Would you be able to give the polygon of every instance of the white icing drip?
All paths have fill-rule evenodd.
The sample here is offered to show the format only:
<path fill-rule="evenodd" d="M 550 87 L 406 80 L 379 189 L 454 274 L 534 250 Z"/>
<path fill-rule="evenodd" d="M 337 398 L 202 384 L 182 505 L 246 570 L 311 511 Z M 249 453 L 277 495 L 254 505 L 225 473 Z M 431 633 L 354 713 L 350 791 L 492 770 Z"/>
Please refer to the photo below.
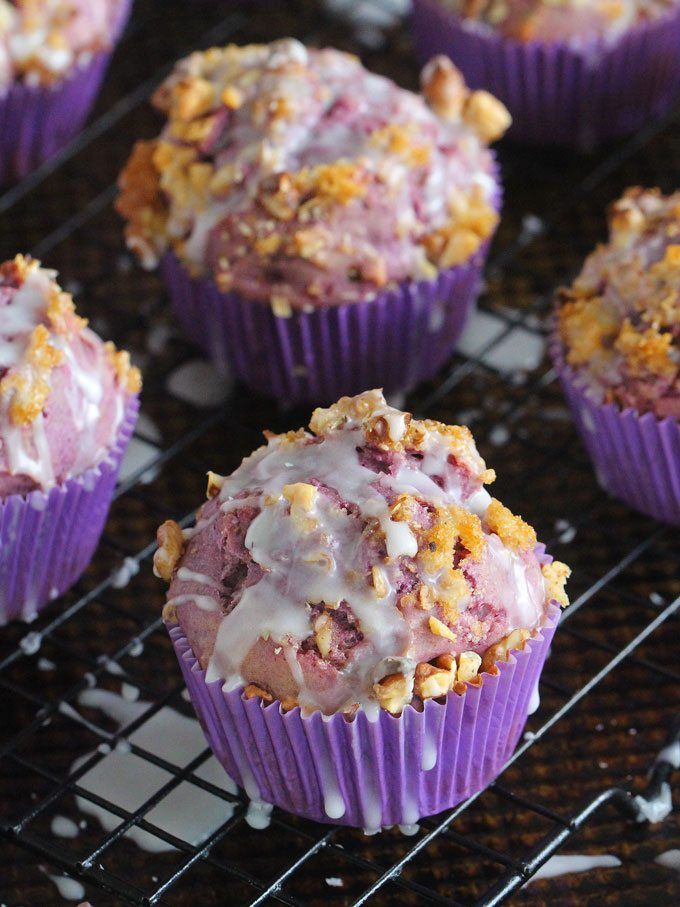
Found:
<path fill-rule="evenodd" d="M 540 696 L 538 686 L 538 682 L 532 691 L 528 707 L 528 714 L 530 715 L 535 713 L 539 707 L 540 703 Z"/>
<path fill-rule="evenodd" d="M 245 816 L 246 823 L 252 828 L 258 830 L 263 830 L 269 827 L 271 821 L 272 805 L 260 800 L 250 800 Z"/>
<path fill-rule="evenodd" d="M 435 733 L 430 729 L 426 729 L 423 741 L 423 745 L 421 761 L 421 767 L 423 771 L 428 771 L 434 768 L 437 762 L 437 742 Z"/>
<path fill-rule="evenodd" d="M 215 598 L 206 595 L 188 594 L 183 594 L 170 599 L 167 604 L 177 606 L 190 602 L 194 603 L 203 610 L 210 612 L 221 610 L 219 602 Z"/>
<path fill-rule="evenodd" d="M 59 894 L 64 900 L 75 901 L 79 901 L 85 896 L 85 890 L 82 884 L 78 881 L 68 877 L 51 874 L 42 869 L 45 874 L 56 887 Z"/>
<path fill-rule="evenodd" d="M 652 825 L 662 821 L 673 811 L 672 795 L 670 785 L 665 781 L 661 786 L 658 796 L 648 800 L 641 795 L 634 796 L 634 802 L 638 809 L 637 822 L 649 821 Z"/>
<path fill-rule="evenodd" d="M 680 740 L 672 743 L 663 748 L 658 755 L 656 761 L 657 763 L 664 762 L 670 764 L 675 770 L 680 769 Z"/>
<path fill-rule="evenodd" d="M 603 855 L 557 855 L 552 857 L 529 879 L 528 884 L 539 879 L 556 877 L 571 873 L 581 873 L 596 868 L 602 868 L 617 867 L 621 865 L 621 861 L 615 856 L 605 854 Z"/>
<path fill-rule="evenodd" d="M 196 584 L 207 586 L 214 589 L 221 590 L 222 588 L 221 584 L 216 581 L 211 577 L 205 574 L 196 572 L 184 567 L 180 567 L 177 571 L 176 575 L 177 579 L 184 581 L 198 583 Z"/>

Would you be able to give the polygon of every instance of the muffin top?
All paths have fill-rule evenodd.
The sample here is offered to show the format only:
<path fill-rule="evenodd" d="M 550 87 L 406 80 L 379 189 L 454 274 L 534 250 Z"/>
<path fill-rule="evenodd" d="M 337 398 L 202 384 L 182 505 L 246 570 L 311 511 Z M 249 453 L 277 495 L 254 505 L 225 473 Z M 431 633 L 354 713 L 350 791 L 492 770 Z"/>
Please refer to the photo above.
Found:
<path fill-rule="evenodd" d="M 80 473 L 101 460 L 113 443 L 124 414 L 127 396 L 138 392 L 141 384 L 139 371 L 130 365 L 129 355 L 104 342 L 86 326 L 86 321 L 75 314 L 72 298 L 57 285 L 55 272 L 41 268 L 38 261 L 19 256 L 0 265 L 0 499 L 13 494 L 48 488 Z"/>
<path fill-rule="evenodd" d="M 679 5 L 677 0 L 437 0 L 463 18 L 492 27 L 504 36 L 523 41 L 535 40 L 545 42 L 590 40 L 594 38 L 615 39 L 635 25 L 658 18 Z"/>
<path fill-rule="evenodd" d="M 270 303 L 277 314 L 370 298 L 382 289 L 407 279 L 432 278 L 438 270 L 465 262 L 492 233 L 498 220 L 499 192 L 489 142 L 501 136 L 511 121 L 504 107 L 486 92 L 469 92 L 459 72 L 444 58 L 435 58 L 422 73 L 423 97 L 400 88 L 389 80 L 366 71 L 356 57 L 332 49 L 312 50 L 289 38 L 269 45 L 233 46 L 196 53 L 181 61 L 153 98 L 156 107 L 168 117 L 159 139 L 138 143 L 120 179 L 119 211 L 127 219 L 126 240 L 149 268 L 170 248 L 194 276 L 210 276 L 222 291 L 236 290 L 242 297 Z"/>
<path fill-rule="evenodd" d="M 228 688 L 245 687 L 245 695 L 279 700 L 282 707 L 329 713 L 381 706 L 397 715 L 407 703 L 466 690 L 466 682 L 482 683 L 481 671 L 497 671 L 496 665 L 544 623 L 550 602 L 567 603 L 563 588 L 569 569 L 542 556 L 533 529 L 483 489 L 495 478 L 478 453 L 468 428 L 418 420 L 389 406 L 377 389 L 314 412 L 309 433 L 303 430 L 272 436 L 228 478 L 209 474 L 208 501 L 198 512 L 196 526 L 183 532 L 175 522 L 167 522 L 159 529 L 154 571 L 171 583 L 163 617 L 181 625 L 209 680 L 224 678 Z"/>
<path fill-rule="evenodd" d="M 558 331 L 564 345 L 566 362 L 588 378 L 593 389 L 603 401 L 634 408 L 640 413 L 651 412 L 660 418 L 670 416 L 680 420 L 680 191 L 665 197 L 656 189 L 630 188 L 609 210 L 609 240 L 588 257 L 580 274 L 571 286 L 558 292 Z"/>
<path fill-rule="evenodd" d="M 92 53 L 108 46 L 123 10 L 123 0 L 11 0 L 0 0 L 0 87 L 18 79 L 25 79 L 27 83 L 48 85 L 62 78 L 81 62 L 85 62 Z"/>

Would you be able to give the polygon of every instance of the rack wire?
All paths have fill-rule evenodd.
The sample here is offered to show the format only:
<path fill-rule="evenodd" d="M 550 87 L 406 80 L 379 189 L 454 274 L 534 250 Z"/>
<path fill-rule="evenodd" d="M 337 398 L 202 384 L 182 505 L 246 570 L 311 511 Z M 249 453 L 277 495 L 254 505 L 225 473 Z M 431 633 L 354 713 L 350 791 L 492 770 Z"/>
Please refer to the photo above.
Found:
<path fill-rule="evenodd" d="M 172 651 L 159 618 L 162 594 L 149 572 L 155 526 L 170 516 L 189 523 L 209 466 L 227 473 L 257 444 L 262 426 L 279 430 L 306 422 L 307 413 L 282 411 L 236 387 L 223 402 L 210 381 L 205 389 L 214 405 L 205 408 L 178 389 L 177 373 L 202 367 L 174 329 L 157 277 L 141 273 L 124 252 L 119 224 L 111 209 L 116 177 L 134 138 L 153 135 L 159 126 L 145 102 L 175 58 L 195 48 L 293 34 L 312 44 L 333 44 L 361 52 L 368 65 L 413 88 L 417 76 L 400 2 L 385 0 L 359 4 L 297 0 L 276 5 L 139 0 L 90 124 L 58 157 L 0 196 L 2 258 L 27 248 L 63 273 L 97 330 L 133 350 L 146 375 L 141 419 L 96 560 L 77 586 L 30 626 L 5 627 L 0 642 L 0 689 L 4 704 L 0 742 L 0 900 L 13 905 L 55 903 L 60 873 L 78 881 L 93 904 L 398 904 L 497 905 L 514 893 L 537 904 L 552 902 L 556 891 L 574 904 L 613 890 L 616 903 L 674 903 L 675 874 L 649 861 L 642 882 L 630 865 L 523 887 L 550 856 L 575 839 L 588 847 L 648 848 L 649 830 L 639 825 L 641 797 L 656 798 L 672 780 L 672 763 L 654 758 L 665 742 L 679 740 L 680 671 L 676 643 L 680 610 L 677 533 L 628 511 L 599 491 L 543 354 L 552 289 L 571 274 L 604 230 L 603 207 L 632 182 L 675 188 L 680 131 L 678 112 L 593 157 L 500 147 L 507 196 L 503 222 L 490 262 L 477 327 L 443 373 L 406 400 L 414 413 L 471 424 L 482 452 L 501 475 L 499 495 L 533 522 L 553 553 L 573 565 L 572 604 L 564 615 L 541 685 L 543 704 L 504 773 L 484 791 L 447 813 L 423 821 L 413 838 L 390 830 L 371 839 L 348 829 L 322 826 L 274 811 L 268 831 L 250 829 L 247 803 L 207 769 L 212 757 L 203 744 L 185 760 L 160 750 L 148 732 L 168 711 L 190 716 Z M 135 757 L 163 780 L 132 809 L 86 785 L 88 774 L 118 752 Z M 205 838 L 192 844 L 153 813 L 187 787 L 223 813 Z M 83 695 L 94 689 L 127 695 L 136 706 L 133 717 L 115 723 Z M 655 833 L 656 850 L 680 846 L 680 828 L 672 818 Z M 96 806 L 109 814 L 108 830 L 88 815 Z M 68 835 L 54 833 L 59 818 L 72 818 Z M 130 841 L 130 834 L 147 833 L 146 852 Z"/>

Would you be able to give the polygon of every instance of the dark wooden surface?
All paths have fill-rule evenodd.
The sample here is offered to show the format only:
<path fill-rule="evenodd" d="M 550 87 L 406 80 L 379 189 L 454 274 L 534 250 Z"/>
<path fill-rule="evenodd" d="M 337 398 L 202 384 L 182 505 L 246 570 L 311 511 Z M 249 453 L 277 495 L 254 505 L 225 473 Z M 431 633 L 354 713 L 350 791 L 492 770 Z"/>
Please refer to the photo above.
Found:
<path fill-rule="evenodd" d="M 163 594 L 145 559 L 140 572 L 123 590 L 107 588 L 81 601 L 127 557 L 145 548 L 163 518 L 187 514 L 202 498 L 206 468 L 228 473 L 259 441 L 261 428 L 297 427 L 308 419 L 307 411 L 283 411 L 237 387 L 217 412 L 188 405 L 168 392 L 165 380 L 177 365 L 198 355 L 173 330 L 158 276 L 142 272 L 125 252 L 120 223 L 111 208 L 112 185 L 135 137 L 155 135 L 159 123 L 143 100 L 160 68 L 188 49 L 230 37 L 240 43 L 295 34 L 314 44 L 333 44 L 360 52 L 368 65 L 413 88 L 418 81 L 407 28 L 396 24 L 369 49 L 357 40 L 356 30 L 314 2 L 248 3 L 240 14 L 233 3 L 138 0 L 132 26 L 120 47 L 92 119 L 102 130 L 46 177 L 0 196 L 0 258 L 35 249 L 77 294 L 80 307 L 101 333 L 134 350 L 145 374 L 143 409 L 161 429 L 167 458 L 153 481 L 125 492 L 114 505 L 105 539 L 85 578 L 30 628 L 49 631 L 38 656 L 15 655 L 26 627 L 3 627 L 0 639 L 0 820 L 6 825 L 20 820 L 65 777 L 75 757 L 91 750 L 99 740 L 59 711 L 46 726 L 31 730 L 39 709 L 75 695 L 88 671 L 99 671 L 99 686 L 120 690 L 120 679 L 102 672 L 97 657 L 113 655 L 157 619 Z M 586 598 L 557 634 L 544 677 L 541 706 L 527 727 L 535 732 L 680 595 L 678 531 L 661 528 L 610 500 L 599 490 L 546 361 L 527 373 L 501 374 L 484 364 L 456 356 L 435 382 L 414 392 L 406 406 L 451 423 L 468 416 L 482 453 L 498 472 L 497 495 L 533 523 L 553 554 L 573 566 L 572 599 Z M 676 116 L 638 137 L 590 156 L 500 146 L 507 198 L 481 305 L 503 325 L 516 318 L 539 338 L 545 330 L 550 290 L 567 278 L 604 231 L 603 208 L 631 183 L 678 188 L 680 127 Z M 502 776 L 502 786 L 567 818 L 587 799 L 615 784 L 639 790 L 680 701 L 679 619 L 676 612 L 574 706 Z M 563 853 L 615 854 L 622 866 L 530 883 L 512 901 L 537 905 L 671 905 L 680 902 L 680 875 L 653 862 L 658 854 L 680 846 L 680 815 L 676 812 L 658 826 L 634 825 L 607 806 L 564 846 Z M 502 864 L 469 851 L 465 844 L 475 842 L 513 859 L 524 859 L 554 825 L 536 811 L 488 790 L 404 867 L 403 876 L 462 904 L 472 904 L 505 872 Z M 280 814 L 267 832 L 252 832 L 239 813 L 233 828 L 213 852 L 232 872 L 201 860 L 163 897 L 162 904 L 206 906 L 249 903 L 258 893 L 243 878 L 272 882 L 326 830 Z M 297 903 L 348 905 L 437 824 L 429 819 L 414 839 L 393 831 L 371 838 L 343 829 L 283 883 L 282 892 Z M 58 848 L 58 856 L 74 864 L 105 838 L 94 821 L 73 841 L 51 838 L 49 827 L 52 815 L 79 816 L 68 791 L 23 830 L 20 844 L 6 840 L 0 851 L 0 904 L 28 907 L 62 902 L 42 870 L 50 861 L 28 850 L 30 840 Z M 142 657 L 119 660 L 147 699 L 173 692 L 171 705 L 187 709 L 179 694 L 178 669 L 162 628 L 150 631 Z M 119 840 L 99 860 L 109 870 L 148 893 L 180 863 L 178 855 L 151 856 Z M 370 902 L 381 905 L 427 903 L 426 896 L 390 882 Z M 88 883 L 85 895 L 95 907 L 123 902 Z M 154 341 L 160 324 L 168 326 L 170 338 L 159 353 Z M 530 239 L 526 217 L 539 218 L 545 232 Z M 36 670 L 39 655 L 56 662 L 56 672 Z M 325 884 L 330 875 L 344 879 L 342 889 Z"/>

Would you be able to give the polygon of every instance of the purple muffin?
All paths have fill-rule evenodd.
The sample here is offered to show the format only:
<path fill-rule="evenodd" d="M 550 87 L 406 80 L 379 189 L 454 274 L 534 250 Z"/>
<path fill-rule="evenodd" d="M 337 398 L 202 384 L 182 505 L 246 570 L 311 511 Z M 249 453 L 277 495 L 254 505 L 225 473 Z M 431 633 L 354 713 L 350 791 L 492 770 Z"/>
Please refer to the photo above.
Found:
<path fill-rule="evenodd" d="M 128 18 L 132 0 L 0 0 L 0 184 L 22 177 L 54 154 L 79 132 L 96 97 L 113 49 Z"/>
<path fill-rule="evenodd" d="M 414 0 L 413 32 L 419 54 L 425 61 L 434 54 L 447 53 L 460 68 L 470 86 L 491 91 L 509 108 L 514 121 L 509 135 L 518 140 L 541 144 L 566 144 L 587 150 L 601 142 L 631 133 L 669 110 L 680 90 L 680 65 L 677 52 L 680 41 L 680 2 L 673 0 L 549 0 Z"/>
<path fill-rule="evenodd" d="M 495 477 L 478 454 L 469 429 L 416 419 L 388 406 L 378 390 L 314 411 L 310 429 L 273 436 L 228 478 L 209 474 L 208 497 L 190 530 L 168 521 L 159 529 L 155 572 L 171 584 L 164 614 L 195 706 L 209 742 L 229 773 L 253 796 L 310 818 L 378 830 L 382 825 L 407 824 L 451 806 L 489 782 L 502 767 L 518 740 L 565 596 L 563 588 L 569 569 L 545 557 L 532 528 L 483 489 Z"/>
<path fill-rule="evenodd" d="M 611 208 L 609 215 L 609 240 L 591 254 L 571 287 L 558 291 L 556 329 L 551 351 L 579 430 L 592 459 L 602 486 L 637 510 L 667 522 L 680 525 L 680 192 L 664 197 L 658 190 L 631 188 Z"/>
<path fill-rule="evenodd" d="M 355 57 L 333 50 L 309 50 L 292 38 L 271 44 L 208 50 L 181 61 L 153 99 L 169 120 L 158 140 L 138 143 L 120 181 L 119 210 L 127 220 L 126 241 L 148 268 L 161 262 L 176 313 L 188 332 L 219 364 L 229 363 L 236 376 L 260 391 L 287 399 L 329 399 L 379 383 L 389 390 L 402 389 L 435 372 L 451 352 L 473 303 L 488 242 L 497 224 L 500 195 L 494 159 L 487 146 L 510 123 L 506 110 L 486 92 L 469 93 L 458 71 L 445 59 L 433 61 L 423 73 L 423 97 L 365 70 Z"/>
<path fill-rule="evenodd" d="M 55 272 L 42 269 L 37 261 L 20 256 L 0 266 L 0 624 L 14 618 L 31 620 L 41 607 L 67 589 L 85 569 L 98 542 L 114 488 L 122 454 L 133 429 L 140 386 L 140 372 L 130 365 L 128 354 L 99 339 L 75 313 L 72 298 L 57 285 Z"/>

